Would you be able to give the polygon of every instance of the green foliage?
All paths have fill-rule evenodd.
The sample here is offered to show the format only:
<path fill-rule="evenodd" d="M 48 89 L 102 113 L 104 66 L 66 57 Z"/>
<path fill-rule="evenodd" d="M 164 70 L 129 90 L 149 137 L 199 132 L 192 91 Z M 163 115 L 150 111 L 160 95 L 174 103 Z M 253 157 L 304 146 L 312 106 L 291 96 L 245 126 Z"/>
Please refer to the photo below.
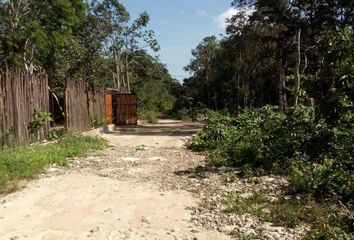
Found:
<path fill-rule="evenodd" d="M 341 124 L 354 123 L 354 115 L 352 114 L 354 110 L 354 106 L 353 101 L 349 97 L 344 91 L 333 88 L 330 92 L 320 103 L 318 108 L 319 108 L 322 118 L 326 119 L 329 124 Z"/>
<path fill-rule="evenodd" d="M 185 107 L 178 109 L 178 107 L 172 110 L 172 115 L 178 119 L 180 120 L 191 121 L 205 121 L 212 118 L 216 118 L 222 115 L 228 116 L 228 112 L 216 111 L 208 108 L 201 106 L 203 107 L 197 106 L 199 107 L 187 108 Z"/>
<path fill-rule="evenodd" d="M 311 231 L 308 234 L 305 239 L 351 239 L 353 236 L 353 224 L 354 219 L 346 213 L 344 209 L 342 209 L 334 204 L 328 203 L 321 203 L 317 202 L 310 196 L 301 196 L 282 198 L 281 197 L 277 200 L 269 200 L 266 195 L 258 192 L 248 197 L 241 197 L 235 193 L 231 193 L 227 195 L 222 203 L 226 206 L 225 213 L 250 214 L 264 221 L 271 222 L 279 226 L 294 228 L 303 223 L 311 224 L 313 226 Z"/>
<path fill-rule="evenodd" d="M 353 171 L 350 166 L 342 164 L 344 163 L 330 159 L 325 159 L 323 163 L 310 163 L 297 161 L 291 168 L 290 181 L 292 191 L 302 193 L 312 193 L 319 197 L 338 197 L 343 199 L 344 202 L 353 201 L 354 193 L 354 186 Z"/>
<path fill-rule="evenodd" d="M 0 27 L 0 46 L 2 51 L 0 51 L 0 62 L 7 64 L 8 67 L 31 67 L 31 64 L 38 65 L 47 66 L 53 63 L 48 59 L 53 59 L 51 56 L 55 50 L 60 48 L 70 35 L 72 31 L 85 17 L 86 4 L 81 0 L 60 0 L 48 1 L 28 0 L 22 1 L 10 0 L 0 2 L 0 19 L 2 23 Z"/>
<path fill-rule="evenodd" d="M 95 117 L 92 122 L 91 125 L 93 128 L 98 128 L 104 126 L 108 124 L 107 119 L 102 119 Z"/>
<path fill-rule="evenodd" d="M 335 205 L 331 204 L 333 205 L 328 205 L 323 208 L 318 209 L 315 216 L 316 216 L 315 226 L 311 230 L 304 239 L 307 240 L 322 240 L 322 239 L 326 240 L 337 239 L 346 240 L 353 239 L 354 235 L 354 220 L 353 216 L 348 214 L 344 209 L 341 209 Z"/>
<path fill-rule="evenodd" d="M 131 65 L 130 63 L 132 91 L 137 94 L 138 100 L 138 107 L 141 109 L 147 109 L 151 111 L 157 112 L 161 112 L 165 113 L 172 109 L 174 105 L 175 101 L 175 97 L 173 96 L 172 89 L 176 82 L 169 74 L 167 68 L 156 59 L 149 55 L 144 51 L 136 51 L 131 57 Z"/>
<path fill-rule="evenodd" d="M 191 145 L 190 143 L 190 148 L 194 150 L 216 150 L 217 146 L 221 146 L 221 145 L 230 141 L 235 134 L 236 130 L 234 126 L 231 125 L 232 121 L 232 118 L 225 116 L 220 116 L 216 118 L 209 119 L 208 124 L 204 127 L 203 131 L 199 132 L 192 140 Z"/>
<path fill-rule="evenodd" d="M 14 132 L 15 131 L 14 128 L 9 128 L 4 131 L 4 133 L 0 133 L 0 146 L 2 147 L 6 146 L 4 145 L 11 146 L 13 144 Z"/>
<path fill-rule="evenodd" d="M 225 210 L 226 213 L 235 213 L 242 214 L 249 213 L 255 216 L 260 217 L 264 217 L 269 214 L 263 209 L 266 209 L 269 205 L 269 201 L 265 195 L 261 193 L 255 193 L 248 197 L 244 198 L 234 194 L 229 194 L 226 198 L 224 202 L 223 202 L 227 207 Z"/>
<path fill-rule="evenodd" d="M 46 112 L 47 111 L 35 110 L 33 115 L 32 120 L 30 123 L 29 127 L 32 132 L 36 132 L 46 123 L 53 120 L 50 113 Z"/>
<path fill-rule="evenodd" d="M 329 125 L 322 121 L 317 121 L 311 108 L 301 106 L 290 109 L 287 114 L 279 113 L 276 107 L 267 106 L 256 110 L 251 111 L 234 118 L 221 116 L 210 120 L 203 130 L 193 137 L 190 147 L 195 150 L 206 150 L 210 151 L 211 161 L 216 165 L 228 165 L 240 167 L 248 170 L 253 168 L 255 172 L 289 174 L 291 187 L 294 192 L 315 194 L 315 196 L 328 198 L 333 197 L 339 198 L 346 202 L 354 200 L 353 158 L 354 154 L 354 130 L 352 125 L 345 126 L 340 128 Z"/>
<path fill-rule="evenodd" d="M 245 234 L 240 233 L 238 229 L 236 227 L 231 233 L 230 231 L 230 235 L 234 237 L 239 240 L 250 240 L 254 239 L 254 236 L 250 234 L 245 235 Z"/>
<path fill-rule="evenodd" d="M 31 133 L 35 134 L 36 139 L 35 137 L 34 141 L 38 141 L 41 139 L 41 135 L 40 135 L 43 125 L 53 120 L 50 113 L 40 110 L 34 110 L 34 112 L 32 120 L 29 124 L 29 129 Z M 48 136 L 43 136 L 46 137 Z"/>
<path fill-rule="evenodd" d="M 146 120 L 149 123 L 156 124 L 158 122 L 157 113 L 154 111 L 149 110 L 145 109 L 138 109 L 138 118 L 142 120 Z"/>
<path fill-rule="evenodd" d="M 299 96 L 299 102 L 304 104 L 310 102 L 316 104 L 316 109 L 328 123 L 349 120 L 340 112 L 354 102 L 354 58 L 353 7 L 351 1 L 332 1 L 330 5 L 325 1 L 243 0 L 234 0 L 232 5 L 238 9 L 238 13 L 231 17 L 227 25 L 226 36 L 219 38 L 212 36 L 203 38 L 197 46 L 192 51 L 192 58 L 186 68 L 193 76 L 184 80 L 182 93 L 179 97 L 180 109 L 184 107 L 189 108 L 202 104 L 215 110 L 227 108 L 232 114 L 268 105 L 279 105 L 284 111 Z M 298 32 L 301 32 L 300 40 L 295 41 Z M 299 91 L 297 91 L 297 76 L 299 76 Z M 296 47 L 297 43 L 300 48 L 298 52 Z"/>
<path fill-rule="evenodd" d="M 188 121 L 192 120 L 192 119 L 190 115 L 190 111 L 186 108 L 181 108 L 183 109 L 178 110 L 176 114 L 177 119 L 184 121 Z"/>
<path fill-rule="evenodd" d="M 203 121 L 206 120 L 219 117 L 221 115 L 229 116 L 227 112 L 223 112 L 217 111 L 207 108 L 203 107 L 205 108 L 194 108 L 193 111 L 192 116 L 193 120 Z"/>
<path fill-rule="evenodd" d="M 20 147 L 3 149 L 0 153 L 0 193 L 8 190 L 16 181 L 24 179 L 32 179 L 41 172 L 42 172 L 45 167 L 52 164 L 56 164 L 64 166 L 68 163 L 68 159 L 77 156 L 85 155 L 90 150 L 95 150 L 102 149 L 108 145 L 104 140 L 76 135 L 66 135 L 62 137 L 55 143 L 44 145 L 37 145 L 30 147 Z"/>
<path fill-rule="evenodd" d="M 316 114 L 313 108 L 302 106 L 291 108 L 284 114 L 279 111 L 277 107 L 268 106 L 245 113 L 233 118 L 221 116 L 209 120 L 206 126 L 191 140 L 190 149 L 207 151 L 212 163 L 218 166 L 222 165 L 238 167 L 243 175 L 266 174 L 272 173 L 288 175 L 290 185 L 288 189 L 289 198 L 270 201 L 260 193 L 254 195 L 248 198 L 242 198 L 236 195 L 229 195 L 226 202 L 228 212 L 249 213 L 265 221 L 288 227 L 295 227 L 304 221 L 314 227 L 305 239 L 352 239 L 354 230 L 353 206 L 354 200 L 354 131 L 352 106 L 342 94 L 329 103 L 337 109 L 330 114 L 323 116 L 323 110 Z M 338 205 L 339 201 L 345 204 Z"/>
<path fill-rule="evenodd" d="M 321 205 L 318 204 L 309 198 L 297 199 L 290 199 L 288 200 L 281 198 L 272 202 L 264 193 L 254 193 L 250 196 L 245 198 L 234 194 L 229 194 L 224 203 L 227 207 L 225 212 L 230 213 L 244 214 L 248 213 L 265 221 L 273 223 L 277 225 L 292 228 L 294 228 L 303 222 L 311 223 L 315 221 L 318 214 L 323 210 Z"/>
<path fill-rule="evenodd" d="M 173 106 L 175 99 L 171 92 L 172 85 L 177 83 L 169 74 L 167 69 L 158 59 L 149 55 L 141 46 L 147 46 L 155 52 L 160 48 L 153 31 L 146 29 L 150 21 L 150 15 L 146 12 L 141 13 L 136 20 L 130 21 L 130 15 L 124 6 L 117 0 L 56 0 L 50 1 L 28 0 L 19 1 L 15 0 L 0 1 L 0 68 L 24 68 L 29 71 L 44 70 L 48 73 L 52 91 L 60 98 L 64 98 L 66 79 L 79 79 L 101 87 L 119 88 L 118 82 L 126 88 L 131 88 L 138 95 L 140 107 L 151 109 L 157 112 L 170 110 Z"/>

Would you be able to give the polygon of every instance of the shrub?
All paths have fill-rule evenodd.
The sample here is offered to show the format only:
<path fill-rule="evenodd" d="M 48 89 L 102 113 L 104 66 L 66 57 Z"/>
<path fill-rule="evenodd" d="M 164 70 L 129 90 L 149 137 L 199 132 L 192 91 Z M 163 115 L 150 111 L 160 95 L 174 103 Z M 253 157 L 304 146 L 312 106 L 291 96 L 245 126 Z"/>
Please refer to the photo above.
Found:
<path fill-rule="evenodd" d="M 303 193 L 312 193 L 319 197 L 333 197 L 340 198 L 344 201 L 347 202 L 354 199 L 354 181 L 353 172 L 345 167 L 341 164 L 332 159 L 326 159 L 322 164 L 316 163 L 310 163 L 298 162 L 293 165 L 291 169 L 290 178 L 291 189 L 296 192 Z"/>
<path fill-rule="evenodd" d="M 138 118 L 142 120 L 146 120 L 149 123 L 156 124 L 158 121 L 157 112 L 153 110 L 142 109 L 138 109 Z"/>
<path fill-rule="evenodd" d="M 328 205 L 316 214 L 316 221 L 314 226 L 304 239 L 307 240 L 330 240 L 335 239 L 348 240 L 353 239 L 354 235 L 354 221 L 353 217 L 335 205 Z"/>
<path fill-rule="evenodd" d="M 229 142 L 234 135 L 235 129 L 231 124 L 232 118 L 225 116 L 218 116 L 218 117 L 210 119 L 204 129 L 195 136 L 194 136 L 190 145 L 191 149 L 200 151 L 205 150 L 215 150 L 221 146 L 225 143 Z"/>
<path fill-rule="evenodd" d="M 244 114 L 234 118 L 221 116 L 209 120 L 203 130 L 193 137 L 190 147 L 195 150 L 208 150 L 212 162 L 216 165 L 229 165 L 249 170 L 253 168 L 254 172 L 267 173 L 290 174 L 291 190 L 298 193 L 311 193 L 318 197 L 333 198 L 338 198 L 345 202 L 354 201 L 354 126 L 349 124 L 336 127 L 316 118 L 313 109 L 303 106 L 292 108 L 286 114 L 280 113 L 276 107 L 267 106 Z"/>
<path fill-rule="evenodd" d="M 183 108 L 179 110 L 178 110 L 176 114 L 177 119 L 184 121 L 188 121 L 192 120 L 191 114 L 189 110 L 187 108 Z"/>
<path fill-rule="evenodd" d="M 174 109 L 171 115 L 176 118 L 180 120 L 187 121 L 205 121 L 209 119 L 221 117 L 219 116 L 229 116 L 229 114 L 225 111 L 217 111 L 207 108 L 204 106 L 200 106 L 198 107 L 192 107 L 188 108 Z"/>
<path fill-rule="evenodd" d="M 216 118 L 222 115 L 228 115 L 224 113 L 223 113 L 207 108 L 198 108 L 193 110 L 191 114 L 194 121 L 204 121 L 212 118 Z"/>

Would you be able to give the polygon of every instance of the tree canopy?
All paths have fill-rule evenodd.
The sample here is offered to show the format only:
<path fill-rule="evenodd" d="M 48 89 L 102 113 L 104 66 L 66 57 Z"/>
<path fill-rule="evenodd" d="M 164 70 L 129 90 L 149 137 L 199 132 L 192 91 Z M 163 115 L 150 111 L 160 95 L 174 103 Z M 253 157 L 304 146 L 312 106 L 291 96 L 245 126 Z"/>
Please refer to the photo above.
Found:
<path fill-rule="evenodd" d="M 166 67 L 156 58 L 149 55 L 146 50 L 159 51 L 160 47 L 154 35 L 154 31 L 147 29 L 151 18 L 147 12 L 142 12 L 137 19 L 131 19 L 129 13 L 121 2 L 117 0 L 92 0 L 88 1 L 80 0 L 59 0 L 49 1 L 27 0 L 9 0 L 0 2 L 0 65 L 2 69 L 20 68 L 30 72 L 41 71 L 46 71 L 49 76 L 52 90 L 59 96 L 63 96 L 64 92 L 66 79 L 79 79 L 103 87 L 108 87 L 130 92 L 131 90 L 137 93 L 142 100 L 141 106 L 155 111 L 164 110 L 172 107 L 174 97 L 171 94 L 171 86 L 177 82 L 170 76 Z"/>
<path fill-rule="evenodd" d="M 300 1 L 278 0 L 261 0 L 243 1 L 239 0 L 231 4 L 239 9 L 253 9 L 253 13 L 249 17 L 244 10 L 228 20 L 227 35 L 221 39 L 217 39 L 213 36 L 205 38 L 192 52 L 193 58 L 186 69 L 192 72 L 193 76 L 184 81 L 185 92 L 194 105 L 203 105 L 216 109 L 227 109 L 234 113 L 270 104 L 280 105 L 284 112 L 290 106 L 300 104 L 309 104 L 312 100 L 323 111 L 323 115 L 333 115 L 330 111 L 340 112 L 339 108 L 351 106 L 354 98 L 353 91 L 354 63 L 354 42 L 353 27 L 354 5 L 352 1 Z M 339 96 L 344 97 L 345 101 L 340 104 Z M 339 105 L 333 106 L 334 102 Z"/>

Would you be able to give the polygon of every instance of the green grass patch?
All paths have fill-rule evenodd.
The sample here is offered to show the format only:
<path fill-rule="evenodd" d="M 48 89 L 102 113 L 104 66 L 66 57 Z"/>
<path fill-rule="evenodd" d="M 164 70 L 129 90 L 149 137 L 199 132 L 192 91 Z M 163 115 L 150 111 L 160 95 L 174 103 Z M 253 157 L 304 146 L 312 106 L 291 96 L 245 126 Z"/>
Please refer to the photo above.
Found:
<path fill-rule="evenodd" d="M 306 239 L 352 239 L 354 236 L 354 222 L 352 216 L 344 209 L 335 204 L 326 202 L 317 202 L 314 198 L 309 195 L 308 196 L 294 197 L 290 199 L 280 198 L 274 201 L 270 201 L 265 194 L 257 192 L 250 196 L 245 198 L 233 193 L 227 195 L 222 203 L 226 206 L 225 213 L 229 213 L 244 214 L 248 213 L 257 218 L 267 222 L 271 222 L 276 225 L 285 227 L 294 228 L 298 226 L 302 223 L 310 224 L 313 227 L 311 232 L 306 237 Z"/>
<path fill-rule="evenodd" d="M 240 230 L 236 229 L 233 229 L 235 230 L 231 231 L 230 235 L 236 239 L 241 240 L 252 240 L 256 237 L 255 236 L 247 234 L 244 234 L 238 231 Z"/>
<path fill-rule="evenodd" d="M 68 163 L 69 159 L 76 156 L 81 156 L 92 150 L 97 150 L 105 148 L 107 144 L 104 140 L 77 135 L 66 135 L 56 141 L 56 143 L 44 145 L 37 145 L 29 147 L 19 147 L 0 150 L 0 193 L 3 193 L 12 189 L 15 182 L 19 180 L 28 179 L 32 179 L 40 173 L 41 173 L 46 166 L 53 164 L 64 166 Z"/>

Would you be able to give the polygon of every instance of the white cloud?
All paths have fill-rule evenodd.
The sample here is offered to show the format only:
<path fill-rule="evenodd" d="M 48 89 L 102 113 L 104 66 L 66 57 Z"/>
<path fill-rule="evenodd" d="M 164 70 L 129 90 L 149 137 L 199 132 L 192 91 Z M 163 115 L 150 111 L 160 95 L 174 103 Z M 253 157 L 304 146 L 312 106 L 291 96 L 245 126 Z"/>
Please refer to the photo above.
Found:
<path fill-rule="evenodd" d="M 224 30 L 226 27 L 226 21 L 232 17 L 232 16 L 236 15 L 239 11 L 234 8 L 229 8 L 229 9 L 218 16 L 214 18 L 214 19 L 216 23 L 218 28 Z"/>
<path fill-rule="evenodd" d="M 197 10 L 196 14 L 198 15 L 196 16 L 202 17 L 207 15 L 207 12 L 204 10 Z"/>
<path fill-rule="evenodd" d="M 245 12 L 246 14 L 246 16 L 250 16 L 254 11 L 254 7 L 250 7 L 246 8 L 241 8 L 243 9 L 237 8 L 239 9 L 234 8 L 230 8 L 216 17 L 214 17 L 214 21 L 216 22 L 218 28 L 224 30 L 226 30 L 225 29 L 227 25 L 227 20 L 231 18 L 235 15 L 241 12 Z"/>

